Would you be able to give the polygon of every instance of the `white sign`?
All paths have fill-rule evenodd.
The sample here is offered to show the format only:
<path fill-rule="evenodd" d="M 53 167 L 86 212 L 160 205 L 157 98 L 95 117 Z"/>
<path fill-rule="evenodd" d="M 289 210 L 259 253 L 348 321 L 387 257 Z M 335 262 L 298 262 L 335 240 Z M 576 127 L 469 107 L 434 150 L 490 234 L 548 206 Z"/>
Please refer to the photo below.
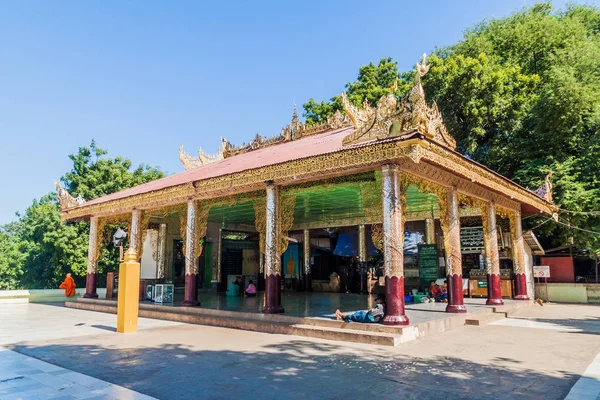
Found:
<path fill-rule="evenodd" d="M 534 266 L 533 269 L 533 273 L 535 278 L 546 278 L 550 277 L 550 267 L 548 266 Z"/>

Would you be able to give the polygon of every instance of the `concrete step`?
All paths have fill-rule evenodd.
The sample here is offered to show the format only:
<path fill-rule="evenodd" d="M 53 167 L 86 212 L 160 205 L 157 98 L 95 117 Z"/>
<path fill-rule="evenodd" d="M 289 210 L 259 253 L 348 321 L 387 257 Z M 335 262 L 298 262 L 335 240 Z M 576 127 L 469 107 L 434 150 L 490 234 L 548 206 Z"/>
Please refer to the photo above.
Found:
<path fill-rule="evenodd" d="M 301 336 L 339 341 L 370 344 L 373 345 L 392 346 L 396 346 L 402 342 L 401 335 L 397 335 L 386 333 L 372 332 L 335 328 L 329 328 L 321 326 L 309 325 L 293 325 L 291 334 Z"/>
<path fill-rule="evenodd" d="M 341 325 L 328 327 L 297 323 L 290 323 L 290 319 L 296 322 L 297 318 L 280 316 L 266 316 L 274 318 L 245 318 L 249 313 L 241 313 L 229 312 L 224 315 L 218 310 L 178 307 L 173 308 L 142 304 L 139 310 L 139 317 L 167 320 L 178 322 L 254 331 L 266 333 L 293 335 L 339 341 L 390 346 L 394 346 L 402 342 L 401 330 L 395 334 L 380 332 L 370 332 L 357 329 L 347 329 Z M 65 305 L 70 308 L 117 314 L 117 305 L 115 301 L 111 301 L 88 299 L 82 299 L 82 301 L 70 302 Z M 343 323 L 347 325 L 365 325 Z"/>

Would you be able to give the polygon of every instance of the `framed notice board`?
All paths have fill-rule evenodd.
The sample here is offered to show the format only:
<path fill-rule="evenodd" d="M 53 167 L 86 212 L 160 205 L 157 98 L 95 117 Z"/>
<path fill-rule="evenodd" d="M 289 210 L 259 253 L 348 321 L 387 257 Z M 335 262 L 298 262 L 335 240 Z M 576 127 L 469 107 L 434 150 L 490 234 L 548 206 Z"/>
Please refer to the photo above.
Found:
<path fill-rule="evenodd" d="M 435 281 L 438 277 L 437 252 L 436 246 L 433 244 L 429 244 L 425 245 L 418 245 L 418 260 L 419 268 L 420 284 L 423 288 L 429 286 L 430 281 L 433 280 Z"/>

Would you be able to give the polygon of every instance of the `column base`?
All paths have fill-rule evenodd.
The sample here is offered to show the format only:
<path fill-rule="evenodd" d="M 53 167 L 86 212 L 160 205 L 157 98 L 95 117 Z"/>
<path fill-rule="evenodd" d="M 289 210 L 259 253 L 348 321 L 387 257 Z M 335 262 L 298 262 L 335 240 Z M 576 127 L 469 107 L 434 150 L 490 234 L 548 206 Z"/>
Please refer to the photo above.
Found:
<path fill-rule="evenodd" d="M 312 292 L 312 281 L 311 274 L 309 273 L 305 273 L 305 291 L 308 292 Z"/>
<path fill-rule="evenodd" d="M 526 274 L 515 274 L 514 281 L 514 289 L 515 293 L 514 298 L 516 300 L 531 300 L 527 293 Z"/>
<path fill-rule="evenodd" d="M 454 305 L 448 304 L 445 311 L 449 313 L 466 313 L 467 311 L 467 309 L 465 305 Z"/>
<path fill-rule="evenodd" d="M 455 274 L 457 275 L 449 275 L 447 279 L 449 290 L 448 304 L 446 308 L 446 312 L 451 313 L 466 313 L 467 311 L 466 307 L 464 304 L 463 296 L 462 275 Z"/>
<path fill-rule="evenodd" d="M 265 307 L 263 308 L 262 312 L 266 314 L 276 314 L 283 313 L 285 312 L 284 308 L 280 305 L 281 306 Z"/>
<path fill-rule="evenodd" d="M 266 277 L 265 294 L 265 305 L 262 312 L 268 314 L 284 313 L 284 309 L 281 304 L 281 289 L 280 285 L 281 281 L 281 276 L 278 274 L 272 274 Z"/>
<path fill-rule="evenodd" d="M 90 273 L 86 274 L 86 292 L 83 297 L 86 298 L 98 298 L 97 289 L 97 273 Z"/>
<path fill-rule="evenodd" d="M 193 307 L 201 304 L 197 301 L 197 274 L 189 274 L 185 276 L 184 299 L 180 306 L 189 307 Z"/>
<path fill-rule="evenodd" d="M 385 276 L 385 290 L 386 314 L 382 320 L 382 324 L 387 325 L 409 325 L 409 318 L 405 315 L 404 292 L 404 277 L 391 276 Z"/>
<path fill-rule="evenodd" d="M 501 290 L 501 280 L 499 274 L 487 274 L 488 290 L 488 300 L 486 301 L 486 305 L 503 305 L 504 303 L 502 299 Z"/>
<path fill-rule="evenodd" d="M 407 316 L 405 315 L 386 315 L 382 321 L 383 326 L 384 325 L 409 325 L 409 320 Z"/>

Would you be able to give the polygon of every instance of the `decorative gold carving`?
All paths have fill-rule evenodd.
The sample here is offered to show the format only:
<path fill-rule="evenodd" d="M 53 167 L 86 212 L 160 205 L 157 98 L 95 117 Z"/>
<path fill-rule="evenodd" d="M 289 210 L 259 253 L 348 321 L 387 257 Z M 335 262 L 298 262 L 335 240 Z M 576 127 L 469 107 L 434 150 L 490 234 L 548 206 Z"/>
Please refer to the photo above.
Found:
<path fill-rule="evenodd" d="M 55 181 L 54 184 L 56 186 L 57 196 L 60 206 L 61 210 L 65 210 L 79 206 L 83 205 L 86 201 L 79 195 L 75 198 L 70 195 L 66 189 L 62 188 L 60 184 Z"/>
<path fill-rule="evenodd" d="M 206 235 L 207 230 L 208 226 L 208 218 L 210 211 L 212 205 L 208 202 L 198 202 L 196 211 L 195 236 L 197 242 L 195 246 L 195 259 L 198 259 L 202 253 L 203 247 L 203 243 L 201 242 Z"/>
<path fill-rule="evenodd" d="M 258 197 L 253 200 L 253 205 L 255 212 L 255 223 L 256 229 L 259 233 L 259 248 L 261 253 L 265 255 L 266 219 L 266 197 Z"/>
<path fill-rule="evenodd" d="M 532 192 L 535 194 L 535 195 L 547 201 L 547 202 L 552 203 L 553 201 L 553 186 L 550 180 L 553 174 L 551 171 L 545 178 L 544 182 L 539 188 Z"/>
<path fill-rule="evenodd" d="M 197 158 L 193 157 L 186 153 L 183 149 L 183 145 L 180 145 L 179 152 L 179 158 L 183 165 L 186 171 L 195 168 L 221 160 L 224 158 L 222 152 L 223 148 L 220 148 L 216 155 L 211 155 L 206 153 L 199 147 Z"/>
<path fill-rule="evenodd" d="M 397 83 L 390 89 L 390 93 L 383 96 L 379 101 L 376 108 L 373 108 L 365 102 L 361 111 L 349 101 L 346 95 L 342 92 L 342 100 L 345 111 L 349 116 L 356 130 L 344 138 L 343 142 L 345 146 L 363 142 L 397 136 L 407 133 L 418 132 L 444 146 L 455 149 L 457 144 L 448 132 L 444 124 L 442 116 L 435 101 L 430 108 L 426 102 L 425 95 L 420 78 L 426 74 L 430 67 L 426 63 L 426 55 L 423 55 L 423 64 L 417 63 L 414 85 L 406 98 L 398 102 L 395 94 Z"/>
<path fill-rule="evenodd" d="M 371 235 L 372 241 L 374 245 L 379 251 L 383 251 L 383 240 L 384 236 L 383 231 L 383 224 L 381 223 L 375 223 L 377 224 L 372 224 Z"/>
<path fill-rule="evenodd" d="M 416 139 L 402 141 L 380 142 L 348 148 L 341 151 L 311 158 L 294 160 L 285 163 L 248 170 L 198 181 L 195 186 L 190 183 L 123 198 L 61 211 L 61 220 L 69 220 L 93 215 L 114 214 L 127 212 L 136 207 L 146 209 L 183 203 L 189 198 L 205 199 L 235 192 L 255 190 L 269 180 L 291 183 L 296 179 L 318 179 L 343 173 L 354 173 L 383 163 L 408 157 L 411 144 L 423 144 L 425 154 L 418 165 L 413 163 L 411 169 L 427 165 L 423 160 L 431 161 L 445 169 L 453 171 L 446 176 L 458 175 L 475 182 L 471 187 L 480 187 L 483 192 L 487 188 L 515 199 L 505 201 L 518 206 L 518 202 L 528 204 L 549 214 L 555 212 L 556 208 L 525 189 L 448 149 Z"/>
<path fill-rule="evenodd" d="M 515 274 L 524 274 L 525 272 L 524 238 L 522 234 L 521 217 L 521 213 L 518 211 L 513 211 L 508 214 L 510 224 L 512 253 L 513 255 L 513 270 Z"/>
<path fill-rule="evenodd" d="M 279 242 L 277 248 L 277 255 L 281 256 L 286 250 L 288 246 L 288 232 L 292 226 L 294 219 L 294 212 L 296 200 L 296 194 L 292 192 L 287 192 L 281 191 L 279 198 L 279 209 L 277 225 L 278 233 L 277 238 Z"/>

